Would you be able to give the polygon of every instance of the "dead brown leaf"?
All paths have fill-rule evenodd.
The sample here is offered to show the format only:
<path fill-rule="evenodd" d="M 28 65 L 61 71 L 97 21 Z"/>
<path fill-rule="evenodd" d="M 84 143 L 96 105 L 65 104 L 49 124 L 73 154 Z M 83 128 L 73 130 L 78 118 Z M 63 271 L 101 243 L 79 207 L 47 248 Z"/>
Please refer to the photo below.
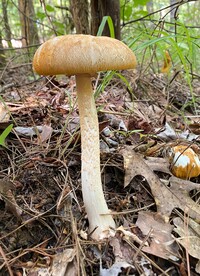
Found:
<path fill-rule="evenodd" d="M 132 262 L 134 255 L 134 251 L 129 247 L 131 246 L 126 246 L 119 238 L 115 237 L 111 239 L 110 244 L 111 245 L 113 249 L 113 253 L 115 257 L 115 262 L 123 262 L 125 261 L 129 263 L 130 264 L 132 264 Z"/>
<path fill-rule="evenodd" d="M 103 276 L 119 275 L 123 272 L 122 269 L 129 269 L 131 268 L 135 270 L 134 266 L 133 266 L 129 264 L 125 261 L 121 262 L 116 262 L 109 268 L 108 269 L 100 268 L 100 275 Z"/>
<path fill-rule="evenodd" d="M 143 251 L 165 259 L 170 259 L 176 261 L 178 260 L 177 256 L 179 256 L 178 251 L 179 248 L 175 242 L 175 240 L 172 236 L 171 233 L 173 229 L 173 226 L 168 223 L 166 223 L 160 215 L 156 213 L 150 212 L 143 211 L 139 212 L 138 217 L 136 224 L 140 229 L 142 231 L 143 235 L 148 236 L 150 237 L 149 246 L 144 246 L 142 249 Z"/>
<path fill-rule="evenodd" d="M 196 222 L 188 217 L 185 222 L 181 217 L 177 217 L 173 219 L 174 225 L 176 226 L 174 230 L 174 231 L 181 237 L 176 240 L 186 249 L 187 253 L 198 260 L 195 269 L 197 273 L 200 273 L 200 225 Z"/>
<path fill-rule="evenodd" d="M 69 248 L 60 253 L 58 253 L 54 256 L 53 261 L 51 267 L 46 268 L 42 267 L 35 267 L 30 269 L 26 269 L 28 274 L 25 275 L 44 276 L 57 276 L 59 273 L 59 276 L 66 276 L 68 275 L 73 276 L 77 276 L 78 274 L 78 268 L 76 264 L 75 257 L 76 252 L 75 249 L 71 249 Z"/>
<path fill-rule="evenodd" d="M 166 50 L 164 54 L 164 60 L 163 64 L 164 63 L 161 69 L 161 73 L 165 73 L 168 74 L 170 70 L 172 64 L 171 59 L 171 58 L 168 51 Z"/>
<path fill-rule="evenodd" d="M 134 117 L 130 117 L 132 118 L 129 118 L 128 125 L 128 130 L 143 130 L 142 134 L 147 134 L 151 132 L 152 131 L 152 127 L 150 123 L 146 121 L 145 122 L 143 118 L 138 119 Z"/>
<path fill-rule="evenodd" d="M 145 162 L 149 167 L 152 171 L 158 171 L 166 173 L 170 175 L 171 175 L 171 173 L 169 169 L 170 164 L 169 164 L 168 160 L 163 158 L 157 157 L 146 157 L 144 160 Z"/>
<path fill-rule="evenodd" d="M 150 187 L 156 203 L 157 207 L 157 211 L 168 221 L 171 213 L 174 208 L 179 208 L 188 214 L 192 218 L 200 222 L 200 206 L 189 197 L 189 192 L 194 189 L 200 190 L 200 185 L 192 182 L 179 179 L 175 177 L 172 177 L 167 181 L 162 182 L 154 172 L 150 168 L 145 162 L 143 158 L 140 154 L 134 152 L 128 145 L 127 147 L 121 150 L 121 154 L 123 155 L 124 161 L 125 176 L 124 185 L 126 187 L 136 175 L 140 175 L 144 177 L 148 183 Z"/>
<path fill-rule="evenodd" d="M 175 225 L 176 226 L 174 230 L 174 231 L 181 237 L 177 239 L 177 243 L 178 242 L 187 250 L 190 255 L 199 260 L 200 260 L 200 226 L 198 223 L 191 219 L 186 219 L 186 221 L 184 221 L 179 217 L 177 217 L 173 219 L 173 222 Z"/>
<path fill-rule="evenodd" d="M 0 103 L 0 122 L 8 122 L 10 118 L 10 114 L 8 108 L 2 103 Z"/>
<path fill-rule="evenodd" d="M 17 204 L 13 194 L 12 191 L 13 188 L 14 190 L 14 186 L 12 182 L 5 178 L 0 180 L 0 198 L 5 202 L 6 210 L 7 210 L 13 214 L 19 220 L 21 220 L 20 214 L 21 216 L 22 211 Z"/>
<path fill-rule="evenodd" d="M 40 133 L 38 138 L 39 142 L 43 143 L 50 139 L 51 136 L 53 132 L 53 128 L 52 127 L 47 125 L 43 125 L 42 128 L 42 132 Z"/>
<path fill-rule="evenodd" d="M 74 276 L 78 275 L 78 268 L 76 264 L 75 258 L 76 254 L 76 250 L 74 249 L 67 249 L 62 252 L 63 253 L 58 253 L 54 258 L 53 263 L 51 269 L 51 275 L 53 276 L 57 276 L 58 274 L 58 270 L 60 276 L 64 276 L 69 275 Z"/>

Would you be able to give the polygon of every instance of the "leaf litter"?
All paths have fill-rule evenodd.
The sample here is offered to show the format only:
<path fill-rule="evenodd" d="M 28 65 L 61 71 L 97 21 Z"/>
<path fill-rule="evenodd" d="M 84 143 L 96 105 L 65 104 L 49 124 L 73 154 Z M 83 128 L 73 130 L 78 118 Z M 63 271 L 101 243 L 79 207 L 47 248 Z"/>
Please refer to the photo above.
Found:
<path fill-rule="evenodd" d="M 180 84 L 176 80 L 169 88 L 172 109 L 166 111 L 167 96 L 163 91 L 167 83 L 163 76 L 149 75 L 136 81 L 135 72 L 124 72 L 134 91 L 134 100 L 122 81 L 114 78 L 105 90 L 100 94 L 98 99 L 102 152 L 102 176 L 106 200 L 118 226 L 110 240 L 97 243 L 91 240 L 88 231 L 88 223 L 82 200 L 80 177 L 80 140 L 78 112 L 73 78 L 37 82 L 29 85 L 11 86 L 6 89 L 3 98 L 14 122 L 14 127 L 6 141 L 7 148 L 2 148 L 0 163 L 2 178 L 0 185 L 0 210 L 1 220 L 0 227 L 1 233 L 0 242 L 1 250 L 0 267 L 3 276 L 11 272 L 17 275 L 56 275 L 57 271 L 62 275 L 169 275 L 190 269 L 195 276 L 199 271 L 199 228 L 200 214 L 198 177 L 193 181 L 178 179 L 172 175 L 169 169 L 169 162 L 164 153 L 169 141 L 183 139 L 187 144 L 192 142 L 198 146 L 197 118 L 186 125 L 174 102 L 174 91 L 180 94 Z M 188 89 L 183 84 L 179 104 L 188 98 Z M 186 109 L 185 114 L 189 118 L 194 114 Z M 8 116 L 2 107 L 2 117 Z M 6 78 L 10 79 L 8 70 Z M 20 85 L 22 79 L 18 76 Z M 164 127 L 168 130 L 161 132 Z M 9 115 L 6 120 L 10 121 Z"/>

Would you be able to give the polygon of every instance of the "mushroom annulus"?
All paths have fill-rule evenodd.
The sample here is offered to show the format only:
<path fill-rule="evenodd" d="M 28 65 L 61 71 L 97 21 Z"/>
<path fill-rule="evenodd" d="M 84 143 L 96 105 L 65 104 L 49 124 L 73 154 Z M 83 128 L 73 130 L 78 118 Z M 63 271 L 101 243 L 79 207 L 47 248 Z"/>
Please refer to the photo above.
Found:
<path fill-rule="evenodd" d="M 134 54 L 130 48 L 122 42 L 114 38 L 88 35 L 66 35 L 53 38 L 42 44 L 37 50 L 34 56 L 33 63 L 33 67 L 36 72 L 41 75 L 57 75 L 61 74 L 70 76 L 75 74 L 78 104 L 80 120 L 81 138 L 81 178 L 83 199 L 89 223 L 89 228 L 92 238 L 96 240 L 102 239 L 109 236 L 109 228 L 115 228 L 115 222 L 110 213 L 106 202 L 104 196 L 101 179 L 99 129 L 98 119 L 91 79 L 97 72 L 111 70 L 122 70 L 135 68 L 136 64 L 136 59 Z"/>

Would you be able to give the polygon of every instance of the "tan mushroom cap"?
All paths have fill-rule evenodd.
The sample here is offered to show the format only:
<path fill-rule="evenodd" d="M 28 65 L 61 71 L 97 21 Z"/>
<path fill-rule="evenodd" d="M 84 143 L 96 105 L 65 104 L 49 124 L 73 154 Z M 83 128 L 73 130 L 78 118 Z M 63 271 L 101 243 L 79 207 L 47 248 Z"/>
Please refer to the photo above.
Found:
<path fill-rule="evenodd" d="M 33 61 L 33 68 L 38 74 L 45 75 L 55 75 L 62 74 L 69 75 L 88 74 L 92 75 L 99 71 L 133 69 L 136 65 L 136 59 L 134 53 L 121 41 L 109 37 L 85 35 L 65 35 L 50 39 L 40 46 L 36 52 Z"/>

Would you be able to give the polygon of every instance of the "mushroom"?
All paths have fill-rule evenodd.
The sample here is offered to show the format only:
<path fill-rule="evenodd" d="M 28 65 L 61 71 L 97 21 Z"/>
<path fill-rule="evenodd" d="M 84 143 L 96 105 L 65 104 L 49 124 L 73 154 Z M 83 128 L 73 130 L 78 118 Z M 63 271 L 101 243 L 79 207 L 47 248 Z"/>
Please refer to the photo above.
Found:
<path fill-rule="evenodd" d="M 82 164 L 81 173 L 82 191 L 84 204 L 88 218 L 91 235 L 93 239 L 98 240 L 108 236 L 110 227 L 115 229 L 115 223 L 109 210 L 105 200 L 101 181 L 100 160 L 99 130 L 97 113 L 93 93 L 91 79 L 98 71 L 131 69 L 136 66 L 136 59 L 134 53 L 125 44 L 118 40 L 108 37 L 97 37 L 89 35 L 65 35 L 50 39 L 40 46 L 35 53 L 33 61 L 33 68 L 38 74 L 45 75 L 55 75 L 62 74 L 70 76 L 75 74 L 76 80 L 76 86 L 80 119 L 81 137 L 81 154 Z"/>

